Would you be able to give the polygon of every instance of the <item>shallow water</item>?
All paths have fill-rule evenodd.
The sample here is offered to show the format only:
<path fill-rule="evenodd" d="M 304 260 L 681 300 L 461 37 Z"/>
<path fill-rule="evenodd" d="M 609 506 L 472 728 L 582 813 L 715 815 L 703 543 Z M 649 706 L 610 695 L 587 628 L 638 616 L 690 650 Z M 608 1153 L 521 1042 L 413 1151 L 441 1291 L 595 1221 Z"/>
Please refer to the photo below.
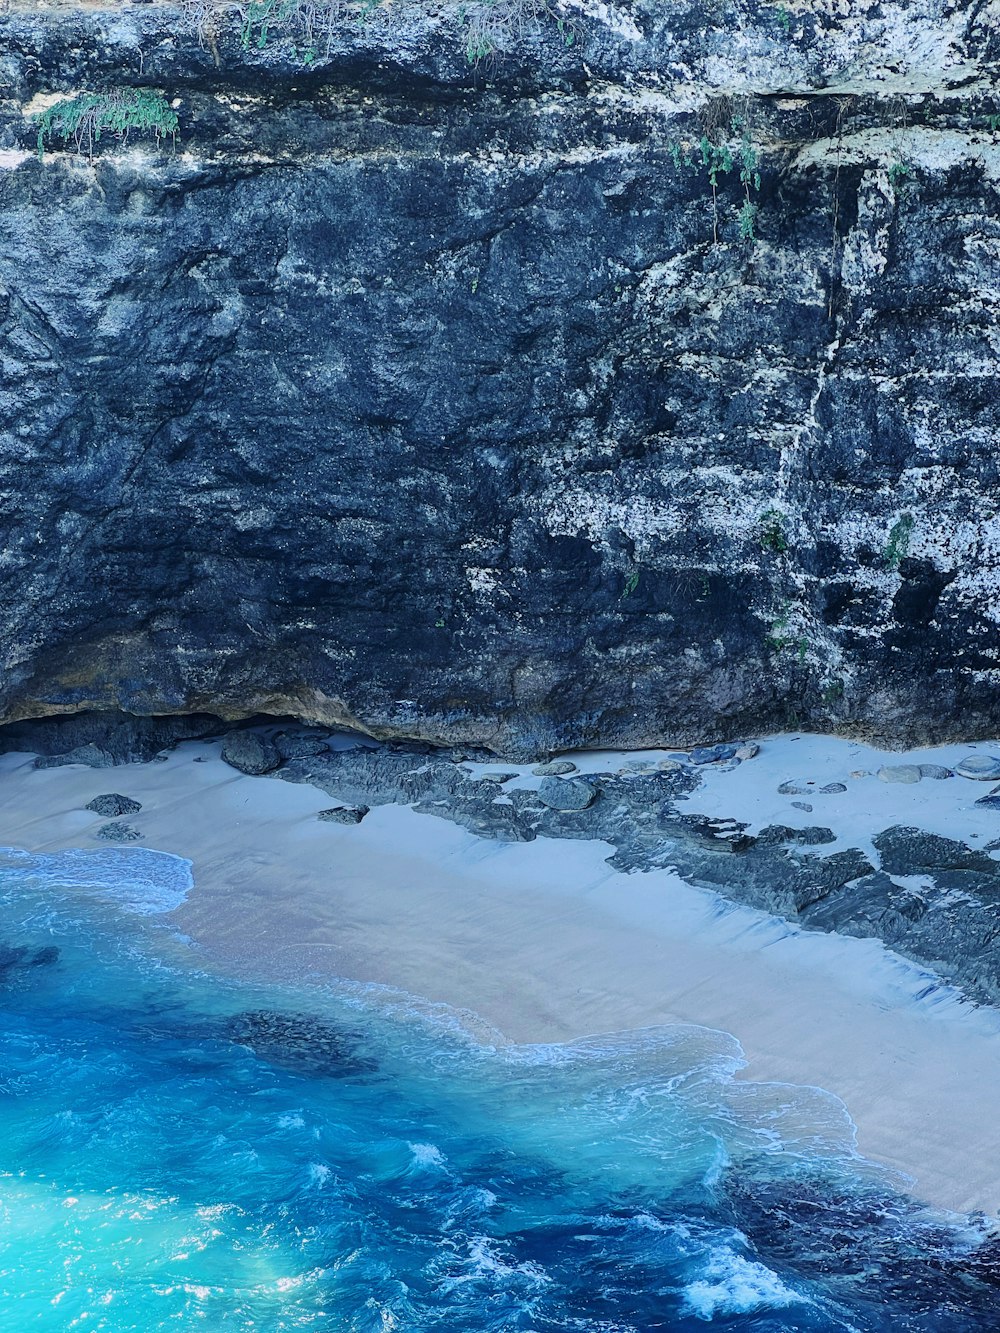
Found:
<path fill-rule="evenodd" d="M 0 983 L 5 1015 L 0 1047 L 0 1328 L 6 1330 L 277 1330 L 640 1333 L 716 1326 L 741 1330 L 884 1330 L 947 1333 L 1000 1328 L 1000 1258 L 976 1221 L 923 1212 L 855 1154 L 851 1122 L 840 1102 L 818 1090 L 742 1082 L 740 1047 L 727 1034 L 683 1026 L 561 1046 L 505 1048 L 471 1038 L 457 1015 L 421 1012 L 398 997 L 351 987 L 324 996 L 232 986 L 198 973 L 164 916 L 189 886 L 187 863 L 155 853 L 125 849 L 44 857 L 10 852 L 0 857 Z"/>

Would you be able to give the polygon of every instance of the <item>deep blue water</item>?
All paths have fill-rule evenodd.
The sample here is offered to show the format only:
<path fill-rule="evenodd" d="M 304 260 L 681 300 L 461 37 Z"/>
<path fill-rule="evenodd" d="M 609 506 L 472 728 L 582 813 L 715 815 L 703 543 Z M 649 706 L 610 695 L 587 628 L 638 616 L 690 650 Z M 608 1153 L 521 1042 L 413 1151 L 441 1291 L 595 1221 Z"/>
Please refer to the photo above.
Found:
<path fill-rule="evenodd" d="M 445 1330 L 449 1333 L 650 1333 L 654 1330 L 845 1330 L 935 1333 L 1000 1329 L 1000 1253 L 976 1222 L 924 1212 L 853 1155 L 850 1124 L 840 1103 L 818 1091 L 734 1081 L 740 1050 L 728 1035 L 697 1028 L 666 1029 L 561 1047 L 492 1051 L 450 1026 L 348 988 L 323 997 L 227 985 L 192 971 L 159 918 L 134 910 L 171 906 L 185 889 L 185 864 L 153 853 L 122 850 L 51 857 L 0 856 L 0 1330 L 338 1330 Z"/>

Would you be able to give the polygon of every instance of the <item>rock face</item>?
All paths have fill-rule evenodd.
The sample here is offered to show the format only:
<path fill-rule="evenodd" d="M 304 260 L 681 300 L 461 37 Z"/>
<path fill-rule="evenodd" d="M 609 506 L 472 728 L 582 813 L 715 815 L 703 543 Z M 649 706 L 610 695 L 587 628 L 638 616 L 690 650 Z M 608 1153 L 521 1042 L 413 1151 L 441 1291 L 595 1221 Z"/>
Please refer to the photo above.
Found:
<path fill-rule="evenodd" d="M 638 0 L 571 20 L 573 43 L 547 21 L 511 51 L 470 66 L 461 32 L 418 4 L 378 7 L 369 24 L 348 19 L 317 47 L 281 26 L 242 47 L 236 26 L 206 5 L 20 8 L 17 1 L 0 15 L 0 484 L 4 589 L 0 604 L 0 719 L 100 708 L 147 714 L 279 715 L 532 757 L 581 746 L 727 741 L 792 724 L 910 743 L 996 731 L 999 398 L 994 390 L 1000 304 L 999 26 L 995 0 L 810 0 L 794 5 Z M 125 87 L 161 93 L 179 120 L 178 143 L 104 132 L 89 157 L 52 137 L 39 161 L 33 116 L 58 97 Z"/>

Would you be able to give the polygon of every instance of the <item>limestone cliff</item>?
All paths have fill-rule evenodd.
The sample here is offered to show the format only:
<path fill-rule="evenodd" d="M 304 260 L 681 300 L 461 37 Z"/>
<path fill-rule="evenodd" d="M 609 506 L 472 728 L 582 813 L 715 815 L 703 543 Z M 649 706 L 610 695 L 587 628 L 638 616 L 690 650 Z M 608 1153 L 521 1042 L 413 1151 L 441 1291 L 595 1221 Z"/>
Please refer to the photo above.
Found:
<path fill-rule="evenodd" d="M 0 11 L 0 559 L 0 715 L 14 719 L 79 708 L 240 716 L 264 711 L 530 756 L 573 746 L 723 738 L 788 725 L 856 732 L 898 743 L 1000 730 L 1000 492 L 1000 96 L 1000 4 L 983 0 L 567 3 L 549 10 L 511 0 L 485 48 L 470 47 L 468 12 L 409 0 L 362 11 L 263 2 L 248 7 L 64 6 Z M 111 98 L 143 88 L 177 116 L 177 134 L 48 135 L 37 154 L 39 115 L 84 91 Z"/>

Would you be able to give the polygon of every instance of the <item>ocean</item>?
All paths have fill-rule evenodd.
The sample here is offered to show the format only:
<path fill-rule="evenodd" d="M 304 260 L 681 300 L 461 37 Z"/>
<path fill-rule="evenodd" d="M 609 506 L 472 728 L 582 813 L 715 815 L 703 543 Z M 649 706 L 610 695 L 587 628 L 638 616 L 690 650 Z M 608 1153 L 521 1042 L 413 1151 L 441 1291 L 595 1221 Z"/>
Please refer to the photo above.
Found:
<path fill-rule="evenodd" d="M 374 987 L 252 987 L 212 975 L 170 926 L 169 912 L 191 887 L 188 862 L 140 848 L 54 854 L 0 852 L 0 1330 L 155 1332 L 171 1330 L 504 1333 L 641 1333 L 701 1329 L 953 1333 L 1000 1329 L 1000 1248 L 983 1219 L 933 1212 L 910 1199 L 890 1174 L 858 1157 L 847 1109 L 823 1090 L 741 1080 L 741 1048 L 729 1034 L 693 1026 L 657 1028 L 554 1046 L 507 1046 L 467 1016 Z"/>

